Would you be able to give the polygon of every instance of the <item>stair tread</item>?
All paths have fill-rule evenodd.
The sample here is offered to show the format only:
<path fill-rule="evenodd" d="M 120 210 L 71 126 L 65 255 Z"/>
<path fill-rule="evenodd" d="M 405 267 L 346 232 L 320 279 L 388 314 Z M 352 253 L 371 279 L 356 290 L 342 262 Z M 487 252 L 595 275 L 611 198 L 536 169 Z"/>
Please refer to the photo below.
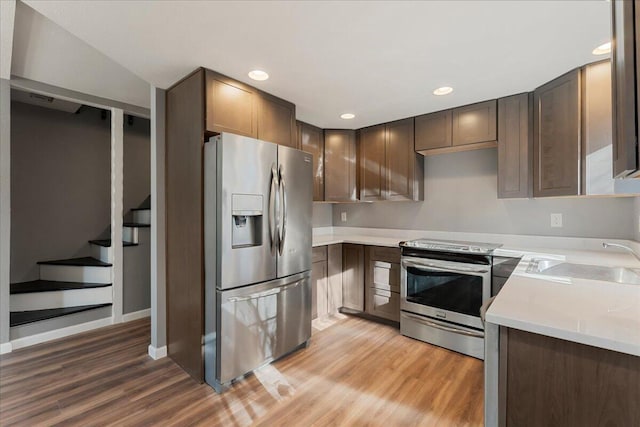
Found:
<path fill-rule="evenodd" d="M 137 208 L 133 208 L 129 210 L 134 211 L 138 211 L 147 210 L 151 210 L 151 208 L 149 207 L 139 207 Z"/>
<path fill-rule="evenodd" d="M 38 265 L 52 265 L 75 266 L 103 267 L 111 267 L 112 264 L 104 262 L 92 257 L 81 257 L 77 258 L 57 260 L 41 261 L 37 262 Z"/>
<path fill-rule="evenodd" d="M 110 304 L 97 304 L 91 305 L 69 307 L 61 308 L 38 310 L 10 312 L 10 326 L 12 327 L 49 319 L 66 315 L 67 315 L 81 312 L 112 305 Z"/>
<path fill-rule="evenodd" d="M 148 228 L 149 226 L 150 228 L 151 224 L 147 224 L 130 222 L 126 222 L 122 224 L 124 225 L 122 226 L 129 227 Z"/>
<path fill-rule="evenodd" d="M 89 243 L 104 247 L 111 247 L 111 239 L 98 239 L 94 240 L 90 240 Z M 136 243 L 131 242 L 123 241 L 123 246 L 125 247 L 134 246 L 138 246 L 138 244 Z"/>
<path fill-rule="evenodd" d="M 69 282 L 42 280 L 36 280 L 27 282 L 13 283 L 10 286 L 10 294 L 34 293 L 39 292 L 57 291 L 81 289 L 94 288 L 111 286 L 110 282 L 106 284 L 100 283 L 87 283 Z"/>

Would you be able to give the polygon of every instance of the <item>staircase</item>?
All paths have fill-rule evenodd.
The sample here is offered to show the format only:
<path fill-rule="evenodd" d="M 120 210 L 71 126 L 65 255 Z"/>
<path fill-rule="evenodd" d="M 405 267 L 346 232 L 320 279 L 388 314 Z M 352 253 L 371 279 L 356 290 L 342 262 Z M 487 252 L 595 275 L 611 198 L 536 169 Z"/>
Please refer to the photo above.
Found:
<path fill-rule="evenodd" d="M 88 257 L 42 261 L 38 262 L 39 272 L 39 279 L 27 282 L 15 283 L 10 284 L 10 325 L 12 333 L 26 325 L 36 331 L 38 323 L 50 322 L 49 330 L 56 327 L 55 319 L 72 316 L 76 317 L 79 324 L 92 316 L 105 317 L 105 310 L 109 310 L 113 302 L 111 275 L 113 255 L 111 239 L 89 240 L 92 256 Z M 147 199 L 140 208 L 132 209 L 127 216 L 131 221 L 123 223 L 123 244 L 124 248 L 137 246 L 139 229 L 150 227 L 151 215 L 149 199 Z M 59 324 L 65 323 L 60 319 Z"/>

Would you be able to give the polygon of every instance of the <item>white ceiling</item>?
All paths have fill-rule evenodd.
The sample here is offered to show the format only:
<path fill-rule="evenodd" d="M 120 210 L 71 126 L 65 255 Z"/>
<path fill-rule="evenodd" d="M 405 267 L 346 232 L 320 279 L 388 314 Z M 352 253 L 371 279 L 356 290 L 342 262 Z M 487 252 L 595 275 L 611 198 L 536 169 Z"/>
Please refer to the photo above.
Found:
<path fill-rule="evenodd" d="M 529 90 L 577 66 L 595 60 L 590 50 L 609 39 L 609 3 L 605 1 L 452 1 L 448 2 L 352 1 L 341 2 L 301 1 L 214 2 L 194 1 L 47 1 L 25 0 L 27 4 L 153 85 L 166 88 L 197 67 L 204 66 L 249 83 L 295 103 L 298 118 L 319 126 L 355 128 Z M 246 73 L 255 68 L 265 69 L 272 77 L 264 82 L 252 82 Z M 444 85 L 454 86 L 453 95 L 434 97 L 431 90 Z M 338 116 L 346 111 L 356 113 L 356 120 L 342 121 Z"/>
<path fill-rule="evenodd" d="M 18 1 L 15 13 L 15 27 L 13 37 L 13 48 L 11 66 L 11 74 L 17 76 L 99 97 L 110 99 L 142 107 L 149 108 L 150 96 L 150 87 L 147 82 L 34 10 Z"/>

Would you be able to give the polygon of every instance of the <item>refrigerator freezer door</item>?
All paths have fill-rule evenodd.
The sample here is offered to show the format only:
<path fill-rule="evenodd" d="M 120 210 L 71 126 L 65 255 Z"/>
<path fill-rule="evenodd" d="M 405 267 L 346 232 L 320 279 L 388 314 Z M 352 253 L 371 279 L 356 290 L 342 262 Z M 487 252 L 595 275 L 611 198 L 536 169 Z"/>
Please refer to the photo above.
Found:
<path fill-rule="evenodd" d="M 217 297 L 220 302 L 220 339 L 217 344 L 219 357 L 217 368 L 218 373 L 216 383 L 224 384 L 292 351 L 311 338 L 311 303 L 310 272 L 300 274 L 262 284 L 225 291 L 217 291 Z"/>
<path fill-rule="evenodd" d="M 289 147 L 278 146 L 278 155 L 281 203 L 277 273 L 278 277 L 283 277 L 311 269 L 312 226 L 312 197 L 313 193 L 312 168 L 312 155 Z"/>
<path fill-rule="evenodd" d="M 217 224 L 218 248 L 217 268 L 218 276 L 216 288 L 225 289 L 276 279 L 276 250 L 272 250 L 272 226 L 278 197 L 271 193 L 279 188 L 272 181 L 272 171 L 277 170 L 277 145 L 238 135 L 223 133 L 217 140 L 217 159 L 218 207 Z"/>

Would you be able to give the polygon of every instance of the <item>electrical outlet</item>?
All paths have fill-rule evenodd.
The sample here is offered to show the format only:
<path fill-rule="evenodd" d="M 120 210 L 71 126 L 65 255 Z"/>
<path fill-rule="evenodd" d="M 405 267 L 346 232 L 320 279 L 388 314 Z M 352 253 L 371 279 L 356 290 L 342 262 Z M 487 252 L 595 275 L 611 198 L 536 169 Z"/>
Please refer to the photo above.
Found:
<path fill-rule="evenodd" d="M 341 221 L 343 222 L 347 222 L 347 212 L 341 212 Z"/>
<path fill-rule="evenodd" d="M 561 213 L 554 213 L 550 214 L 550 226 L 555 228 L 559 228 L 563 227 L 563 217 Z"/>

